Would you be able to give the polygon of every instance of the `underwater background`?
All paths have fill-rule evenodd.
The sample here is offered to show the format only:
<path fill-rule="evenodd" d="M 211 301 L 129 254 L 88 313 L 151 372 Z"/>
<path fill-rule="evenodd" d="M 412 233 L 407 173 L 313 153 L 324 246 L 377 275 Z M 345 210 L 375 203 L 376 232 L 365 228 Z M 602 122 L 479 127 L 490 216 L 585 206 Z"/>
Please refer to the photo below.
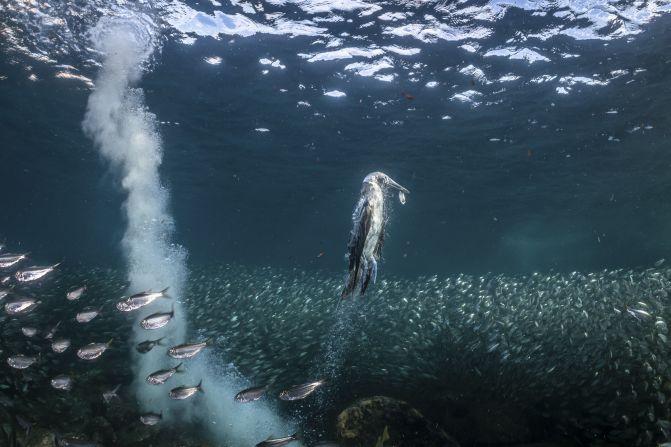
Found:
<path fill-rule="evenodd" d="M 671 4 L 664 0 L 411 1 L 311 0 L 230 1 L 74 1 L 3 0 L 0 4 L 0 210 L 0 253 L 29 253 L 29 259 L 0 270 L 2 305 L 29 295 L 42 302 L 25 316 L 1 312 L 0 445 L 251 445 L 299 432 L 303 446 L 329 439 L 346 446 L 521 445 L 658 445 L 671 441 L 671 384 L 668 336 L 670 270 L 664 260 L 670 250 L 669 104 L 671 100 Z M 410 190 L 405 205 L 388 195 L 385 244 L 376 282 L 363 297 L 340 301 L 348 266 L 344 259 L 363 178 L 380 170 Z M 164 386 L 144 384 L 146 374 L 178 364 L 164 353 L 169 346 L 207 340 L 210 345 Z M 127 315 L 114 307 L 124 296 L 169 287 L 169 298 Z M 278 399 L 278 393 L 292 384 L 326 380 L 314 394 L 294 403 Z M 111 348 L 93 363 L 76 358 L 77 347 L 112 340 Z M 162 329 L 146 332 L 138 323 L 153 312 L 169 312 L 174 304 L 174 318 Z M 261 401 L 240 404 L 232 398 L 246 386 L 271 385 Z M 23 283 L 16 274 L 26 267 L 60 264 L 48 277 Z M 202 381 L 203 390 L 185 402 L 167 398 L 169 389 Z M 73 343 L 69 351 L 55 354 L 44 335 L 54 328 Z M 34 366 L 18 371 L 5 360 L 15 354 L 40 355 Z M 143 355 L 134 348 L 139 342 L 165 336 L 165 346 Z M 49 379 L 67 373 L 75 382 L 70 391 L 53 389 Z M 102 309 L 89 324 L 73 319 L 84 308 Z M 142 424 L 140 414 L 160 413 L 163 419 L 153 427 Z M 66 293 L 84 284 L 87 288 L 80 300 L 66 300 Z M 119 397 L 107 402 L 101 394 L 119 385 Z M 25 336 L 25 327 L 37 328 L 37 336 Z"/>

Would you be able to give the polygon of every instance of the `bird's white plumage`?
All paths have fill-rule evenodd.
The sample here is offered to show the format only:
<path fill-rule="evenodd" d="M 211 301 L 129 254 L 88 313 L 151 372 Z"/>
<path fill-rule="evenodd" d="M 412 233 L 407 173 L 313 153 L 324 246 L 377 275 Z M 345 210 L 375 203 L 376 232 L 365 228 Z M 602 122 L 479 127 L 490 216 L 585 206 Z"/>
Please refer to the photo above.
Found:
<path fill-rule="evenodd" d="M 356 288 L 360 287 L 360 294 L 364 293 L 370 282 L 374 283 L 377 275 L 377 261 L 380 256 L 384 239 L 385 215 L 384 203 L 385 197 L 385 188 L 391 186 L 404 193 L 410 192 L 382 172 L 374 172 L 367 175 L 364 179 L 358 203 L 353 214 L 353 228 L 348 248 L 349 270 L 349 278 L 341 296 L 347 296 L 354 292 Z"/>
<path fill-rule="evenodd" d="M 369 209 L 370 228 L 365 237 L 365 241 L 362 255 L 365 260 L 368 261 L 375 256 L 375 249 L 379 241 L 380 235 L 382 231 L 384 219 L 384 194 L 381 187 L 377 183 L 371 182 L 366 197 Z"/>

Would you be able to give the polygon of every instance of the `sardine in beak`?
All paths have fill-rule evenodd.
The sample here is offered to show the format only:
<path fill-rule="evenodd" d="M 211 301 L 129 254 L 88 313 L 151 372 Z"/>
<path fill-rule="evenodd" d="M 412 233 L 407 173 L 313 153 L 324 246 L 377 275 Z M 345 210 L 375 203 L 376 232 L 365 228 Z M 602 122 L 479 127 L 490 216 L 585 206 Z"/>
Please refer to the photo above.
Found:
<path fill-rule="evenodd" d="M 410 194 L 410 191 L 396 182 L 388 176 L 385 175 L 385 182 L 387 185 L 397 189 L 397 190 L 401 191 L 406 194 Z"/>

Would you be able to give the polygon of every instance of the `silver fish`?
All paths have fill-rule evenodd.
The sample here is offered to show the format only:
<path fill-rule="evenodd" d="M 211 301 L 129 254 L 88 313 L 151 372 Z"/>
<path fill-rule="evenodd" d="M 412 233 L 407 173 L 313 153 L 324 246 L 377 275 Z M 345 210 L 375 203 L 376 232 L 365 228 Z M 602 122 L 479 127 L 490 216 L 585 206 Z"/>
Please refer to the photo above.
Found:
<path fill-rule="evenodd" d="M 51 379 L 50 383 L 53 388 L 61 390 L 68 391 L 72 388 L 72 380 L 69 376 L 65 375 L 59 375 Z"/>
<path fill-rule="evenodd" d="M 29 436 L 31 430 L 32 430 L 33 425 L 34 424 L 29 421 L 18 414 L 16 414 L 16 419 L 19 426 L 26 432 L 26 436 Z"/>
<path fill-rule="evenodd" d="M 406 203 L 406 198 L 405 193 L 401 190 L 399 190 L 398 193 L 399 202 L 403 205 L 407 204 Z"/>
<path fill-rule="evenodd" d="M 168 324 L 174 315 L 174 305 L 169 312 L 158 312 L 150 315 L 141 321 L 140 325 L 143 329 L 152 330 L 161 328 Z"/>
<path fill-rule="evenodd" d="M 234 396 L 234 400 L 241 403 L 246 403 L 255 401 L 261 398 L 269 389 L 270 385 L 261 386 L 251 387 L 241 391 Z"/>
<path fill-rule="evenodd" d="M 172 347 L 168 350 L 168 355 L 173 358 L 178 359 L 191 358 L 197 354 L 211 343 L 212 339 L 211 338 L 202 342 L 189 344 L 185 344 L 179 345 Z"/>
<path fill-rule="evenodd" d="M 299 439 L 298 433 L 294 433 L 294 434 L 286 437 L 270 439 L 270 438 L 255 445 L 255 447 L 279 447 L 287 445 L 291 442 Z"/>
<path fill-rule="evenodd" d="M 147 305 L 159 298 L 168 298 L 167 292 L 169 288 L 166 288 L 161 291 L 157 292 L 146 291 L 131 296 L 117 303 L 117 309 L 124 312 L 132 311 L 138 309 Z"/>
<path fill-rule="evenodd" d="M 7 362 L 12 368 L 19 369 L 25 369 L 29 367 L 35 363 L 39 358 L 35 356 L 15 355 L 8 358 Z"/>
<path fill-rule="evenodd" d="M 6 297 L 10 294 L 10 290 L 8 289 L 0 289 L 0 300 L 4 299 Z"/>
<path fill-rule="evenodd" d="M 5 276 L 0 279 L 0 284 L 4 285 L 10 282 L 11 280 L 11 276 Z"/>
<path fill-rule="evenodd" d="M 73 437 L 61 438 L 57 436 L 56 441 L 56 445 L 59 447 L 101 447 L 101 445 L 93 441 L 82 439 L 75 438 Z"/>
<path fill-rule="evenodd" d="M 15 272 L 15 279 L 19 282 L 29 282 L 41 279 L 43 277 L 54 270 L 54 269 L 60 265 L 60 262 L 50 266 L 32 266 L 26 269 Z"/>
<path fill-rule="evenodd" d="M 194 395 L 199 391 L 203 392 L 202 387 L 202 379 L 198 385 L 189 387 L 184 386 L 173 388 L 169 393 L 169 398 L 176 400 L 181 400 L 186 399 Z"/>
<path fill-rule="evenodd" d="M 78 300 L 83 294 L 86 290 L 86 286 L 82 286 L 80 287 L 75 289 L 71 291 L 67 292 L 66 296 L 67 300 L 71 301 Z"/>
<path fill-rule="evenodd" d="M 84 360 L 93 360 L 98 358 L 108 349 L 112 342 L 110 339 L 107 343 L 92 343 L 88 344 L 81 348 L 77 352 L 77 356 Z"/>
<path fill-rule="evenodd" d="M 0 257 L 0 268 L 8 268 L 13 266 L 25 259 L 29 255 L 26 253 L 24 254 L 5 254 Z"/>
<path fill-rule="evenodd" d="M 37 333 L 37 329 L 32 327 L 22 327 L 21 330 L 24 335 L 28 337 L 32 337 L 36 335 Z"/>
<path fill-rule="evenodd" d="M 5 310 L 7 314 L 12 315 L 19 315 L 26 314 L 30 312 L 36 308 L 36 307 L 42 302 L 33 298 L 23 297 L 25 298 L 20 298 L 14 301 L 8 302 L 5 305 Z"/>
<path fill-rule="evenodd" d="M 140 353 L 144 354 L 150 351 L 156 346 L 161 344 L 160 342 L 165 338 L 163 337 L 160 338 L 155 340 L 147 340 L 142 342 L 137 345 L 136 346 L 136 350 Z"/>
<path fill-rule="evenodd" d="M 140 415 L 140 419 L 143 424 L 151 426 L 155 425 L 162 420 L 162 413 L 154 413 L 150 412 Z"/>
<path fill-rule="evenodd" d="M 102 395 L 104 402 L 108 404 L 114 399 L 120 399 L 117 393 L 121 386 L 122 385 L 117 385 L 114 389 L 106 391 L 103 392 Z"/>
<path fill-rule="evenodd" d="M 318 387 L 322 386 L 325 382 L 320 380 L 320 381 L 311 382 L 299 385 L 295 385 L 283 391 L 279 394 L 279 398 L 283 400 L 290 401 L 302 399 L 313 393 Z"/>
<path fill-rule="evenodd" d="M 627 307 L 627 312 L 632 316 L 637 319 L 642 319 L 641 316 L 645 319 L 650 318 L 652 318 L 652 315 L 648 312 L 644 310 Z"/>
<path fill-rule="evenodd" d="M 69 339 L 59 339 L 54 341 L 51 345 L 53 352 L 58 353 L 62 353 L 64 352 L 70 347 L 71 343 Z"/>
<path fill-rule="evenodd" d="M 55 326 L 48 331 L 44 338 L 48 340 L 52 339 L 55 335 L 55 334 L 59 327 L 61 323 L 61 321 L 59 321 Z"/>
<path fill-rule="evenodd" d="M 159 370 L 147 376 L 146 380 L 149 384 L 156 385 L 160 385 L 165 383 L 169 379 L 177 372 L 181 372 L 179 369 L 182 364 L 183 363 L 179 363 L 178 365 L 172 368 Z"/>
<path fill-rule="evenodd" d="M 87 308 L 82 311 L 78 313 L 77 313 L 75 318 L 77 322 L 82 323 L 87 323 L 94 319 L 95 318 L 100 314 L 101 309 L 97 309 Z"/>

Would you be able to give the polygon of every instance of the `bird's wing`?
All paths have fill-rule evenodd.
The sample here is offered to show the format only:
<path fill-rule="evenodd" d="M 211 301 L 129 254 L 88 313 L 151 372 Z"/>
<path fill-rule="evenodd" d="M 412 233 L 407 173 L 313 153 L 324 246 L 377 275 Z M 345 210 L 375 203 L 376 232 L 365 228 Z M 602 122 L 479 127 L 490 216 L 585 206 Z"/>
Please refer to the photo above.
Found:
<path fill-rule="evenodd" d="M 353 291 L 356 285 L 361 265 L 361 258 L 367 236 L 370 230 L 371 223 L 372 207 L 367 199 L 364 199 L 358 208 L 358 212 L 354 216 L 354 226 L 348 246 L 349 268 L 349 277 L 345 288 L 342 293 L 342 297 L 349 296 Z"/>
<path fill-rule="evenodd" d="M 354 225 L 355 227 L 348 246 L 348 253 L 350 262 L 349 267 L 350 271 L 354 266 L 354 262 L 359 263 L 365 244 L 366 239 L 371 227 L 371 223 L 372 207 L 369 201 L 366 199 L 361 205 L 358 215 L 355 218 Z"/>
<path fill-rule="evenodd" d="M 383 219 L 382 225 L 377 243 L 374 250 L 374 254 L 377 259 L 380 259 L 384 243 L 386 221 L 384 220 Z"/>

